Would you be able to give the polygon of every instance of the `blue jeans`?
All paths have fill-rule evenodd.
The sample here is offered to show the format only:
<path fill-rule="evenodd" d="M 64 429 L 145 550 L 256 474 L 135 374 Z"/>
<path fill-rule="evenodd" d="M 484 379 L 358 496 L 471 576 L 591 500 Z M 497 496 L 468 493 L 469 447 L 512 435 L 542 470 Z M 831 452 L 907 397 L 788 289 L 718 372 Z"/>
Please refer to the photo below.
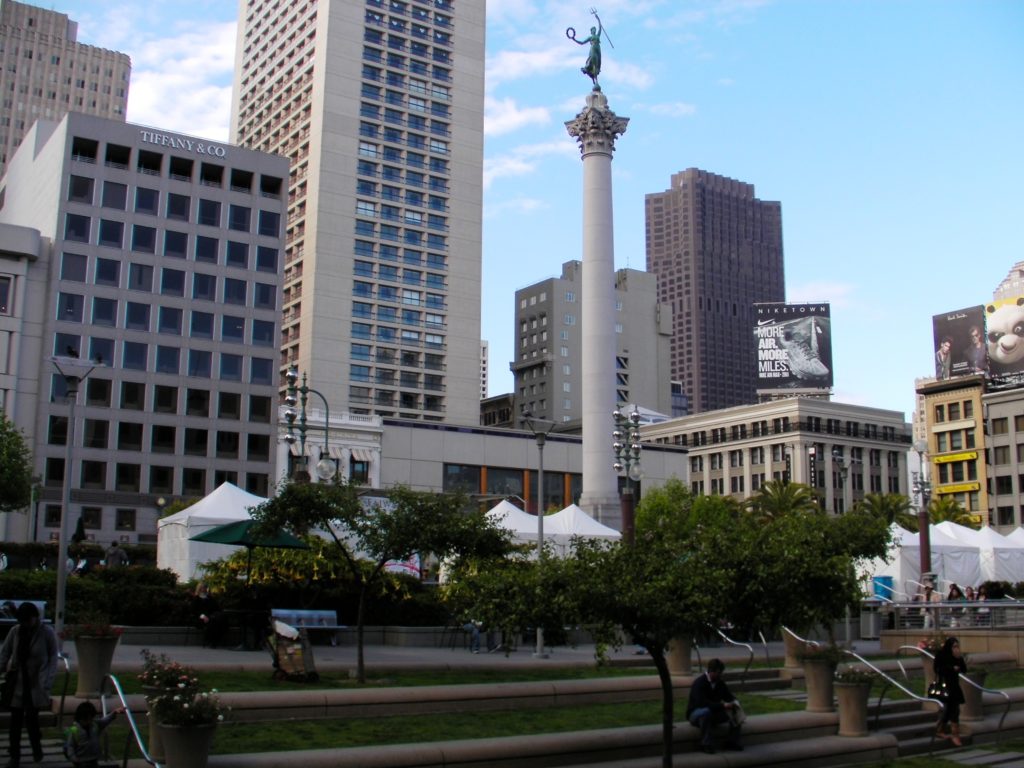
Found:
<path fill-rule="evenodd" d="M 723 723 L 729 723 L 727 738 L 729 744 L 735 746 L 739 745 L 740 739 L 740 726 L 733 723 L 723 706 L 719 704 L 714 707 L 704 707 L 696 709 L 689 715 L 689 723 L 700 730 L 702 746 L 707 747 L 712 746 L 712 731 L 715 725 Z"/>

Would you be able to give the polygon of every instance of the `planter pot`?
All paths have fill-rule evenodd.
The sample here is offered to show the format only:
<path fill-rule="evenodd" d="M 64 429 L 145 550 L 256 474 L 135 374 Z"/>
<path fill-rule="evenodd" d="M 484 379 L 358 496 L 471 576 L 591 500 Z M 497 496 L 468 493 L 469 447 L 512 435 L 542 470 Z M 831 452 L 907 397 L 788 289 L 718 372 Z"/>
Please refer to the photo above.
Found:
<path fill-rule="evenodd" d="M 99 697 L 103 680 L 110 672 L 114 652 L 120 639 L 120 636 L 106 637 L 93 637 L 83 636 L 74 639 L 78 664 L 76 696 L 80 698 L 95 698 Z"/>
<path fill-rule="evenodd" d="M 676 675 L 688 675 L 692 673 L 691 653 L 692 651 L 692 639 L 689 637 L 677 637 L 672 640 L 669 646 L 666 656 L 667 665 L 671 674 Z"/>
<path fill-rule="evenodd" d="M 806 648 L 806 645 L 789 633 L 783 632 L 783 637 L 785 653 L 784 667 L 790 669 L 799 669 L 802 665 L 797 655 Z"/>
<path fill-rule="evenodd" d="M 835 712 L 834 701 L 834 676 L 837 664 L 829 660 L 819 659 L 804 659 L 803 664 L 807 697 L 806 711 L 811 712 Z"/>
<path fill-rule="evenodd" d="M 858 737 L 867 735 L 868 705 L 871 683 L 849 683 L 835 682 L 834 686 L 838 705 L 839 719 L 839 728 L 838 735 Z"/>
<path fill-rule="evenodd" d="M 159 723 L 157 728 L 161 733 L 161 739 L 165 755 L 167 768 L 207 768 L 209 753 L 216 731 L 216 724 L 184 726 L 177 726 Z"/>
<path fill-rule="evenodd" d="M 143 692 L 147 699 L 148 738 L 147 743 L 147 750 L 150 756 L 156 761 L 160 763 L 164 762 L 165 758 L 161 733 L 155 715 L 149 702 L 153 698 L 173 689 L 168 689 L 152 686 L 143 686 Z"/>
<path fill-rule="evenodd" d="M 965 700 L 961 708 L 961 720 L 978 721 L 984 719 L 984 710 L 982 702 L 982 691 L 962 681 L 960 684 Z M 987 675 L 986 669 L 967 672 L 965 676 L 979 686 L 984 686 Z"/>

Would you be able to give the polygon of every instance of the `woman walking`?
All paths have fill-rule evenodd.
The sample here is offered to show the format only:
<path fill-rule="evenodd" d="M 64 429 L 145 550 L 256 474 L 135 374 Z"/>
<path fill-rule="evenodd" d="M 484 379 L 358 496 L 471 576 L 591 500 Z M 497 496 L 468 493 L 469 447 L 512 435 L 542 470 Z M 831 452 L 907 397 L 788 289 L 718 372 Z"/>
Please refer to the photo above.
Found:
<path fill-rule="evenodd" d="M 30 602 L 22 602 L 16 610 L 17 626 L 11 629 L 0 650 L 0 671 L 17 674 L 17 679 L 11 704 L 8 768 L 17 768 L 21 763 L 21 735 L 23 724 L 27 729 L 34 762 L 41 762 L 43 755 L 38 713 L 41 708 L 49 706 L 51 690 L 57 667 L 57 641 L 53 629 L 41 623 L 37 606 Z"/>
<path fill-rule="evenodd" d="M 936 654 L 934 660 L 934 669 L 937 681 L 944 690 L 944 708 L 937 727 L 937 737 L 950 739 L 955 746 L 962 746 L 959 730 L 960 706 L 965 700 L 959 681 L 959 675 L 967 672 L 967 665 L 960 648 L 957 638 L 949 636 Z M 948 737 L 944 731 L 948 723 L 950 733 Z"/>

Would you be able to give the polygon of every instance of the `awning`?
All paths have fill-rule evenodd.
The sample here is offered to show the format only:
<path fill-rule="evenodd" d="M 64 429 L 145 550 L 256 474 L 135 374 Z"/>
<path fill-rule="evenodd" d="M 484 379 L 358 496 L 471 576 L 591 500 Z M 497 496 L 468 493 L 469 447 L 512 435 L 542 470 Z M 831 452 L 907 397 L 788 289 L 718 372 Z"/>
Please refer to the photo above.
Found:
<path fill-rule="evenodd" d="M 344 448 L 340 446 L 332 445 L 329 448 L 329 455 L 331 459 L 338 460 L 344 460 Z"/>
<path fill-rule="evenodd" d="M 352 448 L 351 453 L 353 460 L 368 463 L 372 461 L 374 454 L 373 450 L 362 448 Z"/>
<path fill-rule="evenodd" d="M 301 445 L 299 440 L 291 444 L 289 448 L 290 454 L 293 456 L 297 456 L 301 455 Z M 307 441 L 305 448 L 305 454 L 308 458 L 313 456 L 313 450 L 315 446 Z"/>

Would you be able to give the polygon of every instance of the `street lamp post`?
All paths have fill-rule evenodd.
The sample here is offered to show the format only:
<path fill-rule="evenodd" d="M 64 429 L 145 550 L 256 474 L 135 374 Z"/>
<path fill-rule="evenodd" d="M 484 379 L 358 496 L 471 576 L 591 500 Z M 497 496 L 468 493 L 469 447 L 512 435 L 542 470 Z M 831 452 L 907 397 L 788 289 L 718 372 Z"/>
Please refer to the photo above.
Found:
<path fill-rule="evenodd" d="M 640 414 L 635 404 L 633 410 L 627 417 L 619 408 L 613 412 L 615 427 L 613 434 L 613 449 L 616 459 L 613 465 L 614 471 L 618 474 L 624 473 L 626 478 L 623 491 L 620 497 L 620 504 L 622 520 L 622 532 L 624 540 L 628 543 L 634 542 L 635 511 L 634 483 L 639 482 L 643 475 L 640 459 L 641 450 L 639 428 Z"/>
<path fill-rule="evenodd" d="M 59 524 L 58 541 L 56 599 L 54 626 L 58 640 L 58 648 L 62 649 L 61 631 L 64 627 L 66 615 L 66 595 L 68 547 L 68 522 L 70 514 L 75 426 L 75 413 L 79 388 L 97 366 L 102 364 L 100 360 L 92 362 L 71 356 L 56 356 L 49 359 L 65 382 L 67 400 L 69 405 L 61 511 Z"/>
<path fill-rule="evenodd" d="M 914 443 L 913 447 L 919 458 L 919 471 L 914 473 L 912 490 L 918 503 L 919 545 L 920 553 L 920 568 L 922 581 L 926 580 L 931 571 L 930 538 L 930 519 L 928 509 L 932 492 L 931 483 L 928 478 L 925 469 L 924 457 L 927 450 L 927 443 L 920 440 Z"/>
<path fill-rule="evenodd" d="M 841 496 L 840 512 L 844 513 L 848 511 L 846 490 L 847 486 L 847 479 L 850 467 L 850 463 L 845 460 L 843 454 L 843 450 L 838 446 L 834 446 L 832 450 L 832 455 L 833 463 L 838 471 L 839 481 Z"/>
<path fill-rule="evenodd" d="M 545 419 L 535 418 L 527 412 L 523 414 L 523 420 L 526 424 L 535 438 L 538 450 L 537 517 L 537 548 L 538 564 L 542 563 L 544 556 L 544 475 L 543 452 L 547 437 L 554 428 L 555 422 Z M 539 623 L 536 629 L 536 647 L 533 655 L 537 658 L 548 658 L 544 651 L 543 630 Z"/>
<path fill-rule="evenodd" d="M 307 433 L 307 403 L 309 394 L 315 394 L 322 400 L 325 411 L 324 442 L 321 457 L 316 466 L 316 474 L 319 479 L 325 481 L 334 479 L 338 473 L 338 464 L 329 458 L 329 440 L 330 414 L 328 401 L 322 393 L 308 386 L 306 373 L 302 373 L 302 384 L 298 385 L 299 375 L 298 370 L 293 367 L 286 372 L 287 390 L 285 401 L 288 410 L 284 413 L 290 429 L 284 440 L 292 446 L 298 439 L 300 443 L 300 452 L 303 468 L 308 478 L 308 461 L 305 450 Z M 298 419 L 298 438 L 294 432 L 296 419 Z M 294 409 L 296 405 L 300 405 L 301 410 L 298 414 Z"/>

